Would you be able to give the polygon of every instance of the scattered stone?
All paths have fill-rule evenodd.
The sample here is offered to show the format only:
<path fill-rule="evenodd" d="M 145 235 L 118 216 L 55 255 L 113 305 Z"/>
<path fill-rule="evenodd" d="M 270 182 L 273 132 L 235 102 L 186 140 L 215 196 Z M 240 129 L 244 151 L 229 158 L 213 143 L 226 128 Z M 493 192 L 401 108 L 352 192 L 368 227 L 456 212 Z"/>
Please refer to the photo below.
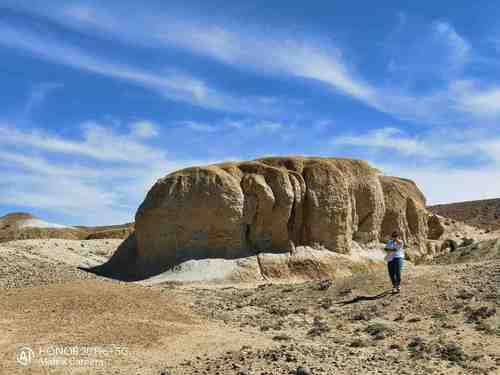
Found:
<path fill-rule="evenodd" d="M 473 238 L 469 238 L 466 237 L 462 238 L 462 244 L 461 242 L 460 247 L 464 247 L 472 245 L 475 242 Z"/>
<path fill-rule="evenodd" d="M 369 321 L 371 318 L 369 314 L 365 312 L 361 311 L 362 312 L 357 312 L 353 314 L 352 319 L 354 321 Z"/>
<path fill-rule="evenodd" d="M 319 303 L 322 308 L 326 310 L 332 307 L 333 305 L 333 300 L 330 298 L 325 298 L 321 300 L 320 301 Z"/>
<path fill-rule="evenodd" d="M 451 362 L 461 362 L 466 361 L 467 357 L 463 350 L 460 346 L 455 343 L 451 342 L 443 346 L 440 350 L 441 354 L 441 358 L 447 360 Z"/>
<path fill-rule="evenodd" d="M 278 341 L 289 341 L 293 339 L 289 336 L 285 334 L 280 334 L 273 337 L 273 340 Z"/>
<path fill-rule="evenodd" d="M 393 333 L 391 329 L 385 325 L 381 323 L 374 323 L 372 324 L 371 324 L 365 328 L 365 332 L 367 333 L 374 338 L 378 340 L 384 339 L 386 337 L 386 333 L 387 334 Z"/>
<path fill-rule="evenodd" d="M 312 373 L 310 369 L 306 367 L 301 366 L 299 367 L 298 367 L 296 371 L 296 375 L 312 375 Z"/>
<path fill-rule="evenodd" d="M 465 289 L 460 289 L 456 296 L 456 297 L 460 299 L 466 300 L 470 299 L 474 297 L 474 293 Z"/>
<path fill-rule="evenodd" d="M 496 314 L 496 308 L 490 308 L 486 306 L 483 306 L 476 309 L 469 309 L 466 313 L 466 318 L 468 323 L 476 322 L 480 322 L 481 320 L 486 319 Z"/>
<path fill-rule="evenodd" d="M 313 327 L 308 333 L 309 336 L 320 336 L 326 333 L 330 332 L 330 328 L 327 322 L 323 321 L 320 317 L 315 317 L 313 323 Z"/>
<path fill-rule="evenodd" d="M 318 285 L 317 289 L 321 291 L 323 291 L 329 289 L 332 285 L 332 281 L 328 279 L 324 279 L 326 280 L 321 280 Z"/>
<path fill-rule="evenodd" d="M 367 347 L 368 345 L 365 341 L 359 338 L 355 338 L 350 344 L 351 347 L 359 348 L 360 347 Z"/>
<path fill-rule="evenodd" d="M 408 344 L 408 350 L 413 353 L 420 352 L 424 350 L 425 346 L 426 345 L 424 340 L 420 337 L 416 336 L 418 337 L 414 337 Z"/>

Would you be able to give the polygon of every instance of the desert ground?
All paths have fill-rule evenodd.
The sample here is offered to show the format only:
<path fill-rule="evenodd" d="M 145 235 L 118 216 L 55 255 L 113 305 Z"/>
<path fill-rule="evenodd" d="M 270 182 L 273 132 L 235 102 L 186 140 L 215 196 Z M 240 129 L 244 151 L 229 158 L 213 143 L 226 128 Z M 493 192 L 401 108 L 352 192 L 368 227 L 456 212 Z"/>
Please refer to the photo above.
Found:
<path fill-rule="evenodd" d="M 0 244 L 1 328 L 0 351 L 1 374 L 162 374 L 179 375 L 204 374 L 500 374 L 500 322 L 498 311 L 500 304 L 500 232 L 482 233 L 474 243 L 418 265 L 406 263 L 401 294 L 391 294 L 384 266 L 335 280 L 288 281 L 231 283 L 169 282 L 151 283 L 147 281 L 128 283 L 100 277 L 78 268 L 100 264 L 110 257 L 122 240 L 114 239 L 84 240 L 51 239 L 11 241 Z M 32 350 L 31 357 L 26 357 L 26 347 Z"/>

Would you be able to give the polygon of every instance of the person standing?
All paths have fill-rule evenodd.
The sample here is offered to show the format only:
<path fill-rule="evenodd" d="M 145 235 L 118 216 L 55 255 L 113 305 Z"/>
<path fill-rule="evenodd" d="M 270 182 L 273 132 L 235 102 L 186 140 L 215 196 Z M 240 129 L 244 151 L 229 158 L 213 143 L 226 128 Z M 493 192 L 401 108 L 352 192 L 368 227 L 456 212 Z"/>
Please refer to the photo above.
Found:
<path fill-rule="evenodd" d="M 404 259 L 404 243 L 400 236 L 399 232 L 396 231 L 392 233 L 391 238 L 387 243 L 385 248 L 386 254 L 386 259 L 388 266 L 388 270 L 389 274 L 393 287 L 393 293 L 400 293 L 401 276 L 403 267 Z"/>

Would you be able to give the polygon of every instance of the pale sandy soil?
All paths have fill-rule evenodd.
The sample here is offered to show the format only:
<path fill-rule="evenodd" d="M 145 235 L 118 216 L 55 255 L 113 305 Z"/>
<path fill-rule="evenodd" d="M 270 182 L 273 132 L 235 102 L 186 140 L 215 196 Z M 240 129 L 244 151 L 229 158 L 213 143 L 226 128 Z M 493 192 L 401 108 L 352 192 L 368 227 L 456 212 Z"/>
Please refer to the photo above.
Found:
<path fill-rule="evenodd" d="M 183 375 L 206 374 L 239 374 L 267 375 L 293 374 L 298 366 L 307 366 L 316 374 L 500 374 L 500 330 L 499 311 L 500 259 L 493 257 L 480 264 L 471 246 L 465 264 L 406 266 L 402 294 L 383 293 L 389 286 L 384 269 L 330 282 L 218 284 L 169 282 L 151 286 L 106 280 L 77 269 L 77 265 L 91 265 L 107 258 L 120 242 L 111 240 L 77 241 L 50 240 L 37 242 L 22 241 L 3 244 L 0 248 L 0 374 L 158 374 Z M 28 346 L 35 354 L 26 368 L 16 361 L 16 354 L 21 346 Z M 56 348 L 81 351 L 78 355 L 54 354 Z M 41 359 L 53 359 L 52 366 L 42 363 Z M 458 263 L 454 255 L 445 262 Z"/>

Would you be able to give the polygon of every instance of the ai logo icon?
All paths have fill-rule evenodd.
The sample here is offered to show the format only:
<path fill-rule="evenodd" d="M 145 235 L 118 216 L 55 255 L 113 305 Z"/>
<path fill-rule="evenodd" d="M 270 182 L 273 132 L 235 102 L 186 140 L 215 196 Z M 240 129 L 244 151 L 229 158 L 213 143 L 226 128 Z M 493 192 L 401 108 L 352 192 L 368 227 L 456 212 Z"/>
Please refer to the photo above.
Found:
<path fill-rule="evenodd" d="M 29 347 L 25 346 L 17 348 L 17 352 L 16 359 L 18 364 L 25 367 L 30 365 L 34 358 L 34 351 Z"/>

